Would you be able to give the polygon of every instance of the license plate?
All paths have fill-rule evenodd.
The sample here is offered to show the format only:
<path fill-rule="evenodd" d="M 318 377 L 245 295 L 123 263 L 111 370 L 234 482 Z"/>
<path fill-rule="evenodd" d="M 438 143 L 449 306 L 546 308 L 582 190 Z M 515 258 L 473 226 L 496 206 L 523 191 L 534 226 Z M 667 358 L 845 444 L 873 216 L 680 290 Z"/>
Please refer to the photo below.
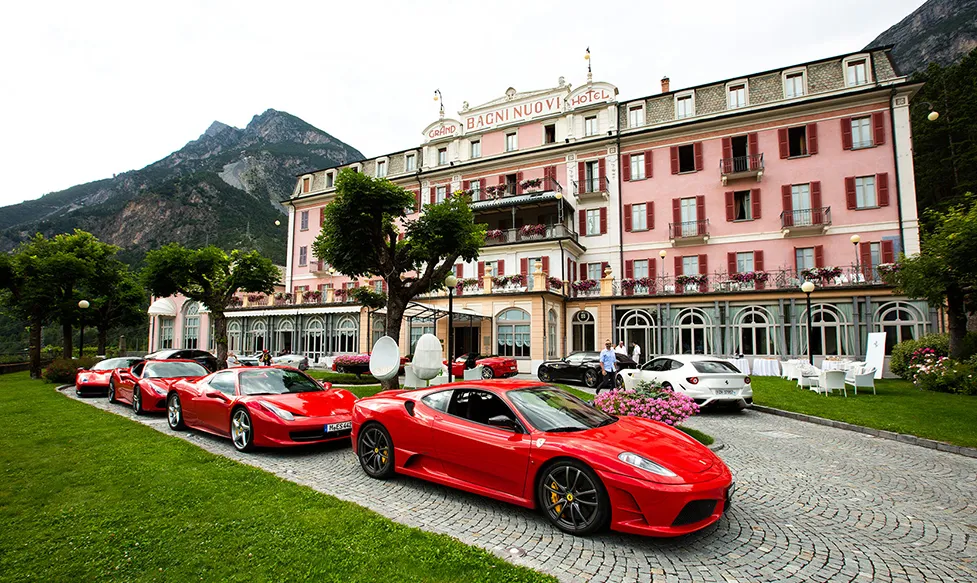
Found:
<path fill-rule="evenodd" d="M 735 390 L 727 389 L 724 389 L 720 390 L 715 390 L 715 393 L 719 395 L 734 395 L 738 392 Z"/>
<path fill-rule="evenodd" d="M 352 426 L 351 421 L 347 421 L 343 422 L 330 424 L 326 424 L 325 429 L 326 433 L 337 432 L 339 431 L 350 430 Z"/>

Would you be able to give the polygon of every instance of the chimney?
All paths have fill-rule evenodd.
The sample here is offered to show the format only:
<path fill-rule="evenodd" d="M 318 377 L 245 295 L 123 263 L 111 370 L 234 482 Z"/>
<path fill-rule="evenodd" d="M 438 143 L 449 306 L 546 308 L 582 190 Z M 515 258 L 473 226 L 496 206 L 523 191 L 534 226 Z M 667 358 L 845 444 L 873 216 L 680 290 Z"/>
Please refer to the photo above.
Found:
<path fill-rule="evenodd" d="M 669 78 L 666 76 L 661 79 L 661 92 L 664 93 L 668 93 L 669 91 L 670 86 L 670 82 Z"/>

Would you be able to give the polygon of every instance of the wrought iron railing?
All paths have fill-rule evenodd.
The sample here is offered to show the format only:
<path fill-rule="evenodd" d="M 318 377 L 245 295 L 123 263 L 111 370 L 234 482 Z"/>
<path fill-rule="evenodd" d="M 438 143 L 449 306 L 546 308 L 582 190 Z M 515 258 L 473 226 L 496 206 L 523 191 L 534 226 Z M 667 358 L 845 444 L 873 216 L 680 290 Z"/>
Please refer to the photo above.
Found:
<path fill-rule="evenodd" d="M 470 189 L 465 193 L 470 195 L 473 202 L 479 202 L 495 200 L 517 196 L 530 195 L 538 193 L 555 192 L 563 193 L 563 186 L 554 178 L 547 176 L 540 178 L 530 179 L 519 182 L 492 185 L 488 185 L 478 190 Z"/>
<path fill-rule="evenodd" d="M 821 208 L 803 209 L 798 209 L 790 211 L 783 211 L 781 215 L 782 228 L 813 226 L 827 226 L 831 225 L 831 218 L 830 207 L 819 207 Z"/>
<path fill-rule="evenodd" d="M 518 228 L 488 230 L 483 247 L 503 245 L 527 241 L 543 241 L 569 238 L 576 242 L 579 236 L 565 225 L 528 225 Z"/>
<path fill-rule="evenodd" d="M 577 195 L 608 192 L 607 180 L 605 176 L 593 176 L 595 177 L 585 178 L 581 180 L 574 181 L 574 190 Z"/>
<path fill-rule="evenodd" d="M 709 223 L 707 218 L 703 220 L 691 221 L 676 223 L 669 223 L 669 237 L 672 239 L 678 239 L 688 237 L 696 237 L 708 235 L 708 231 Z"/>
<path fill-rule="evenodd" d="M 754 154 L 721 159 L 720 163 L 721 173 L 725 175 L 744 172 L 756 171 L 760 171 L 764 169 L 763 154 Z"/>

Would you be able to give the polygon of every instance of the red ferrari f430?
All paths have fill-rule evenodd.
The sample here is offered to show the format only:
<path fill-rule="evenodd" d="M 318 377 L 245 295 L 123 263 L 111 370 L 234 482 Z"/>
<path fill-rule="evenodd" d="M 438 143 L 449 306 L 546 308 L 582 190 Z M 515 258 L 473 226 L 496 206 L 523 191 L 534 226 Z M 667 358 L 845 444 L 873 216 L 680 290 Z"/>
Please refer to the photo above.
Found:
<path fill-rule="evenodd" d="M 121 402 L 130 404 L 137 416 L 147 412 L 161 412 L 165 410 L 166 398 L 172 384 L 178 380 L 203 377 L 208 374 L 208 370 L 193 360 L 183 359 L 174 359 L 170 360 L 148 360 L 140 362 L 127 369 L 114 369 L 109 380 L 108 397 L 110 403 Z"/>

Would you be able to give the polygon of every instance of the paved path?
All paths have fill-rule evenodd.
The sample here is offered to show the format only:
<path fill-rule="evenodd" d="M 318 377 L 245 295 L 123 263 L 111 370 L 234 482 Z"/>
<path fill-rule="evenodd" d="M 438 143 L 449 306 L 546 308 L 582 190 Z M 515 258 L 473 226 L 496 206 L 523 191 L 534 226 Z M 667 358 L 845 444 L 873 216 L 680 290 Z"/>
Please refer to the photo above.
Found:
<path fill-rule="evenodd" d="M 385 482 L 366 478 L 348 447 L 314 447 L 288 451 L 263 451 L 247 455 L 236 452 L 229 442 L 191 431 L 177 435 L 211 452 L 265 469 L 282 477 L 369 508 L 400 523 L 450 535 L 567 581 L 784 582 L 832 581 L 891 582 L 977 581 L 977 460 L 775 416 L 748 411 L 743 413 L 703 414 L 687 424 L 722 438 L 726 448 L 719 452 L 737 477 L 737 491 L 732 510 L 718 523 L 695 535 L 663 540 L 607 533 L 586 539 L 563 535 L 534 512 L 404 477 Z M 85 403 L 135 420 L 172 435 L 163 416 L 135 418 L 128 407 L 108 404 L 104 398 L 85 398 Z M 507 554 L 512 546 L 525 550 L 525 557 Z M 64 393 L 75 399 L 73 389 Z"/>

